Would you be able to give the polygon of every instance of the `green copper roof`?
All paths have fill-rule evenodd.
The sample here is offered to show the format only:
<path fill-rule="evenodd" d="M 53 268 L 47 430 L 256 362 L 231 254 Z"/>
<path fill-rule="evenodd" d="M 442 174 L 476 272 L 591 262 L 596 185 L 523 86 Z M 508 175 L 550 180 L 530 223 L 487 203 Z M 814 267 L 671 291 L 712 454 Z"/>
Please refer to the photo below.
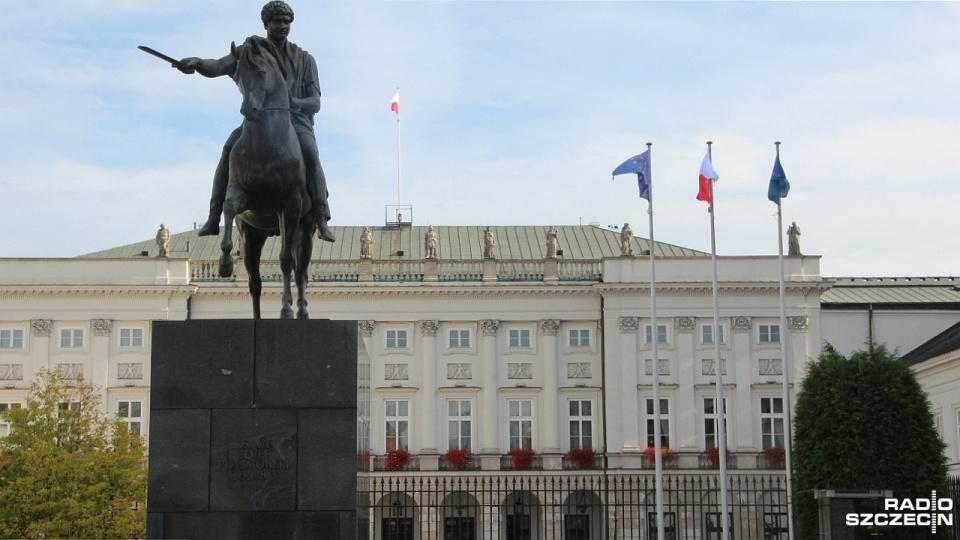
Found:
<path fill-rule="evenodd" d="M 861 305 L 897 305 L 905 307 L 909 305 L 923 305 L 929 307 L 953 305 L 960 305 L 960 278 L 948 277 L 927 277 L 923 278 L 837 278 L 833 287 L 821 294 L 821 305 L 826 308 L 842 309 L 846 306 Z"/>
<path fill-rule="evenodd" d="M 590 225 L 578 226 L 557 226 L 559 249 L 563 253 L 558 258 L 565 260 L 597 260 L 620 255 L 620 232 Z M 495 254 L 497 259 L 543 259 L 546 253 L 546 232 L 549 226 L 491 226 L 496 238 Z M 373 256 L 375 260 L 398 259 L 420 260 L 424 254 L 424 234 L 428 231 L 428 226 L 407 226 L 402 228 L 370 227 L 374 239 Z M 483 256 L 485 226 L 433 226 L 438 238 L 437 258 L 447 260 L 480 260 Z M 195 230 L 170 235 L 170 258 L 197 260 L 216 260 L 220 254 L 220 237 L 198 237 Z M 360 258 L 360 238 L 363 226 L 332 227 L 337 239 L 334 244 L 315 240 L 313 260 L 355 260 Z M 140 242 L 82 255 L 81 258 L 118 258 L 157 257 L 159 250 L 153 238 Z M 656 241 L 655 255 L 674 257 L 710 257 L 707 253 Z M 279 237 L 271 237 L 264 248 L 263 260 L 277 260 L 279 256 Z M 649 240 L 635 237 L 633 241 L 634 254 L 640 256 L 649 248 Z"/>

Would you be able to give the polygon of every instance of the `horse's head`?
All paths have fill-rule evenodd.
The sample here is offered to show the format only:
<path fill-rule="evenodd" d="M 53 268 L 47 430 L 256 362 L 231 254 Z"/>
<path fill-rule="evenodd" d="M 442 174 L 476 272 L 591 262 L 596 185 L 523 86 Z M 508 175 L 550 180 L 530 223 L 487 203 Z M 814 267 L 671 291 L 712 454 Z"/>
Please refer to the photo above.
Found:
<path fill-rule="evenodd" d="M 269 95 L 278 87 L 283 87 L 283 81 L 275 60 L 268 52 L 264 50 L 265 45 L 253 38 L 248 38 L 242 47 L 237 47 L 235 43 L 231 43 L 231 53 L 236 60 L 234 79 L 243 97 L 240 113 L 249 121 L 257 121 L 263 109 Z"/>

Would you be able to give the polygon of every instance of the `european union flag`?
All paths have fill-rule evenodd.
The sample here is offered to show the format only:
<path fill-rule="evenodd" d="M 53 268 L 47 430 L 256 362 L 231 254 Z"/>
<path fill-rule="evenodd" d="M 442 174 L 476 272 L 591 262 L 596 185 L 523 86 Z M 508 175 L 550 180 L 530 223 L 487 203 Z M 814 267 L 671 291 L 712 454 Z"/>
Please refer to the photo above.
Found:
<path fill-rule="evenodd" d="M 776 204 L 780 204 L 780 199 L 787 196 L 790 188 L 790 186 L 780 162 L 779 154 L 777 154 L 770 181 L 768 191 L 768 199 Z"/>
<path fill-rule="evenodd" d="M 648 150 L 641 154 L 631 157 L 616 168 L 613 172 L 613 176 L 629 173 L 636 173 L 638 177 L 639 196 L 649 201 L 650 197 L 649 193 L 651 177 L 650 151 Z"/>

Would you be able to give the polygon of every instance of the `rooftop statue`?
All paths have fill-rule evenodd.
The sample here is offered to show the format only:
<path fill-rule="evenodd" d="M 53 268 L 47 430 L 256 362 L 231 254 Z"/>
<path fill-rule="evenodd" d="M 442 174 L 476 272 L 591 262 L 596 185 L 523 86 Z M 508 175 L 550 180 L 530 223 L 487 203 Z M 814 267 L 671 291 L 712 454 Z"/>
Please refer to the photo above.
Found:
<path fill-rule="evenodd" d="M 799 228 L 795 222 L 792 222 L 791 226 L 787 229 L 788 241 L 788 255 L 793 256 L 798 256 L 802 255 L 800 248 L 799 237 L 801 233 Z"/>

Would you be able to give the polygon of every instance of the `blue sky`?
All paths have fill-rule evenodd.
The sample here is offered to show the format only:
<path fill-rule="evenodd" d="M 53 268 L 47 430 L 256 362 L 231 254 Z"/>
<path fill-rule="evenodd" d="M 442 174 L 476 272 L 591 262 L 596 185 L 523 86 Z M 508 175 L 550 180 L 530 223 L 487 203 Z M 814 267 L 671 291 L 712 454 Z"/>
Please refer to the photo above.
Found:
<path fill-rule="evenodd" d="M 784 201 L 784 224 L 799 223 L 803 253 L 821 255 L 824 276 L 958 275 L 960 266 L 956 176 L 960 134 L 960 3 L 910 2 L 422 2 L 326 1 L 292 3 L 296 16 L 290 39 L 317 57 L 323 94 L 316 132 L 331 193 L 332 225 L 383 225 L 385 206 L 397 203 L 397 124 L 388 104 L 397 86 L 401 88 L 403 204 L 412 204 L 415 225 L 630 224 L 638 236 L 647 236 L 647 208 L 628 175 L 611 182 L 611 169 L 652 142 L 656 240 L 707 251 L 711 248 L 707 205 L 695 200 L 699 165 L 710 139 L 717 172 L 717 242 L 719 255 L 776 255 L 776 207 L 765 198 L 777 139 L 792 192 Z M 224 139 L 239 122 L 240 97 L 231 80 L 186 76 L 135 48 L 145 44 L 175 57 L 226 55 L 230 42 L 264 32 L 258 16 L 263 1 L 145 2 L 128 0 L 55 2 L 42 0 L 5 5 L 0 56 L 0 257 L 68 257 L 151 238 L 161 222 L 177 233 L 205 218 L 211 177 Z"/>

